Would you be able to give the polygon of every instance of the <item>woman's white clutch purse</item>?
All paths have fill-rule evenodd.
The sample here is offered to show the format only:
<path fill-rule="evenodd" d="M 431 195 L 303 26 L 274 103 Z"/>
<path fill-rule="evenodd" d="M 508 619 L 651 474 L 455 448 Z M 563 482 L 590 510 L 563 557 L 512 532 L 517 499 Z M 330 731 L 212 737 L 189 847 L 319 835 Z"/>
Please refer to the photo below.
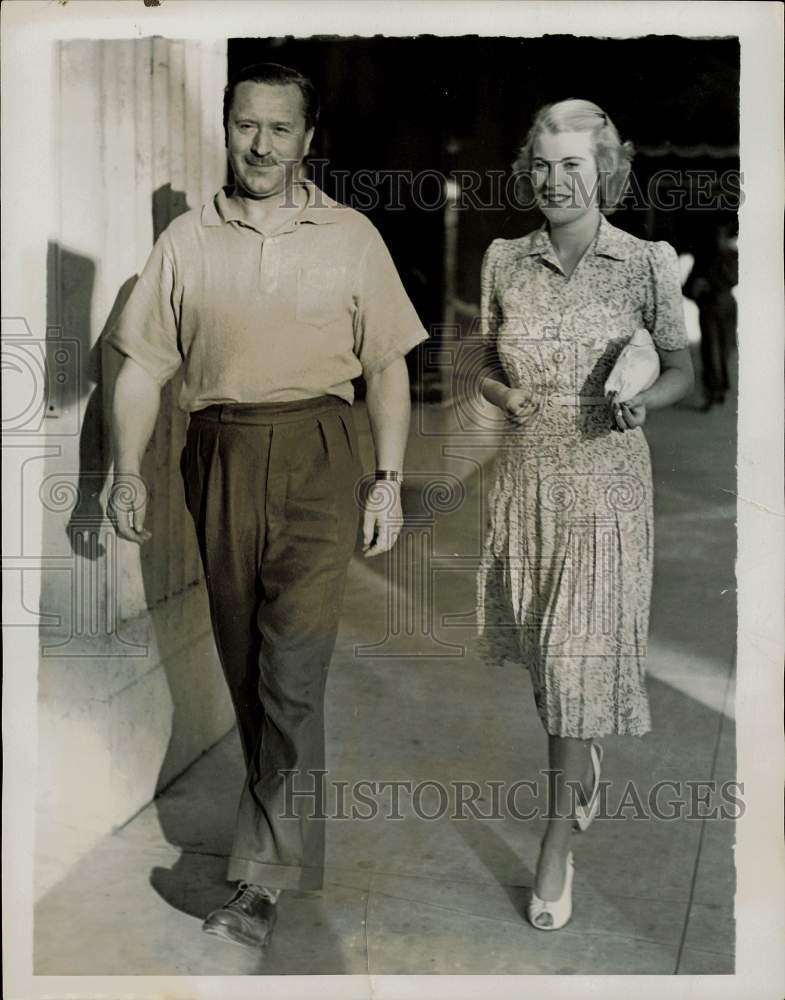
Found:
<path fill-rule="evenodd" d="M 646 328 L 639 328 L 622 350 L 605 384 L 604 390 L 607 397 L 616 393 L 618 402 L 626 402 L 652 386 L 660 375 L 660 362 L 652 339 Z"/>

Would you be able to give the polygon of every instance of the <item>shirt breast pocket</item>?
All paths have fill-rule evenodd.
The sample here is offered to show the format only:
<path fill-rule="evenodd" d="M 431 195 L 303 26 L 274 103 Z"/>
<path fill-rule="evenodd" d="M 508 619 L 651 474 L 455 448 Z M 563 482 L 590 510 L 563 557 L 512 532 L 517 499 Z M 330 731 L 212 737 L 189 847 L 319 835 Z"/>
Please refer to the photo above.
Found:
<path fill-rule="evenodd" d="M 341 316 L 344 306 L 345 268 L 330 266 L 311 266 L 298 269 L 297 284 L 296 318 L 299 322 L 316 327 L 324 327 L 338 320 Z"/>

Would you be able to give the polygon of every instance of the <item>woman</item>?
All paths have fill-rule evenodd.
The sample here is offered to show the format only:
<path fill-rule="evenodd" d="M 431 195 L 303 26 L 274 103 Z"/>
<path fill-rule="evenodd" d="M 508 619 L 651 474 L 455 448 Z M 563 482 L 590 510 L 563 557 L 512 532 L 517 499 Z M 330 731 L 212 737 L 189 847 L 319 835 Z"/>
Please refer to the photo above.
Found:
<path fill-rule="evenodd" d="M 494 240 L 485 255 L 482 274 L 484 331 L 496 352 L 497 369 L 481 381 L 482 396 L 503 411 L 512 426 L 500 447 L 488 501 L 489 525 L 478 583 L 479 629 L 489 660 L 515 659 L 530 669 L 537 710 L 548 735 L 550 768 L 558 774 L 528 910 L 529 921 L 540 930 L 557 930 L 570 918 L 573 863 L 570 845 L 573 828 L 586 829 L 596 810 L 602 750 L 593 740 L 607 734 L 642 735 L 651 728 L 644 673 L 652 571 L 652 484 L 649 452 L 642 430 L 648 411 L 672 405 L 691 391 L 693 377 L 682 310 L 677 256 L 668 243 L 642 241 L 614 227 L 604 218 L 624 189 L 632 153 L 602 109 L 586 100 L 566 100 L 540 110 L 514 164 L 520 181 L 529 184 L 546 221 L 540 229 L 519 240 Z M 650 331 L 660 359 L 660 374 L 653 386 L 624 403 L 604 397 L 604 384 L 622 348 L 640 326 Z"/>

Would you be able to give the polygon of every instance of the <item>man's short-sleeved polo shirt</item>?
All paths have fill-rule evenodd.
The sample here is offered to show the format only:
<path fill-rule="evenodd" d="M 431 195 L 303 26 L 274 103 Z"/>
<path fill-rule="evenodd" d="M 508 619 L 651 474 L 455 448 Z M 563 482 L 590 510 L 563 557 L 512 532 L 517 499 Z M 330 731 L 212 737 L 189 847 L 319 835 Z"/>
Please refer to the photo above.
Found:
<path fill-rule="evenodd" d="M 308 200 L 302 211 L 285 227 L 267 236 L 243 220 L 224 189 L 211 202 L 174 220 L 161 236 L 107 341 L 164 385 L 184 363 L 184 377 L 178 405 L 188 412 L 216 403 L 290 401 L 332 393 L 353 402 L 352 378 L 378 372 L 428 337 L 404 289 L 388 251 L 377 229 L 361 214 L 332 200 L 307 181 Z"/>

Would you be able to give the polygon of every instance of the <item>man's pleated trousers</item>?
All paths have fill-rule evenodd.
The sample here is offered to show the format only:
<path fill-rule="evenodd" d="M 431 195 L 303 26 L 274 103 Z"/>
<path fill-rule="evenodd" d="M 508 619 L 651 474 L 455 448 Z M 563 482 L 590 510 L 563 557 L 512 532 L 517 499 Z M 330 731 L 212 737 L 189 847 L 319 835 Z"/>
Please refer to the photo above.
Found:
<path fill-rule="evenodd" d="M 292 795 L 293 789 L 319 788 L 324 765 L 324 696 L 327 673 L 336 638 L 347 570 L 356 542 L 359 508 L 354 492 L 362 471 L 350 405 L 334 395 L 287 403 L 214 405 L 192 414 L 181 462 L 187 504 L 195 525 L 206 579 L 214 636 L 235 709 L 247 768 L 227 877 L 275 888 L 315 889 L 321 887 L 324 861 L 324 825 L 318 796 Z"/>

